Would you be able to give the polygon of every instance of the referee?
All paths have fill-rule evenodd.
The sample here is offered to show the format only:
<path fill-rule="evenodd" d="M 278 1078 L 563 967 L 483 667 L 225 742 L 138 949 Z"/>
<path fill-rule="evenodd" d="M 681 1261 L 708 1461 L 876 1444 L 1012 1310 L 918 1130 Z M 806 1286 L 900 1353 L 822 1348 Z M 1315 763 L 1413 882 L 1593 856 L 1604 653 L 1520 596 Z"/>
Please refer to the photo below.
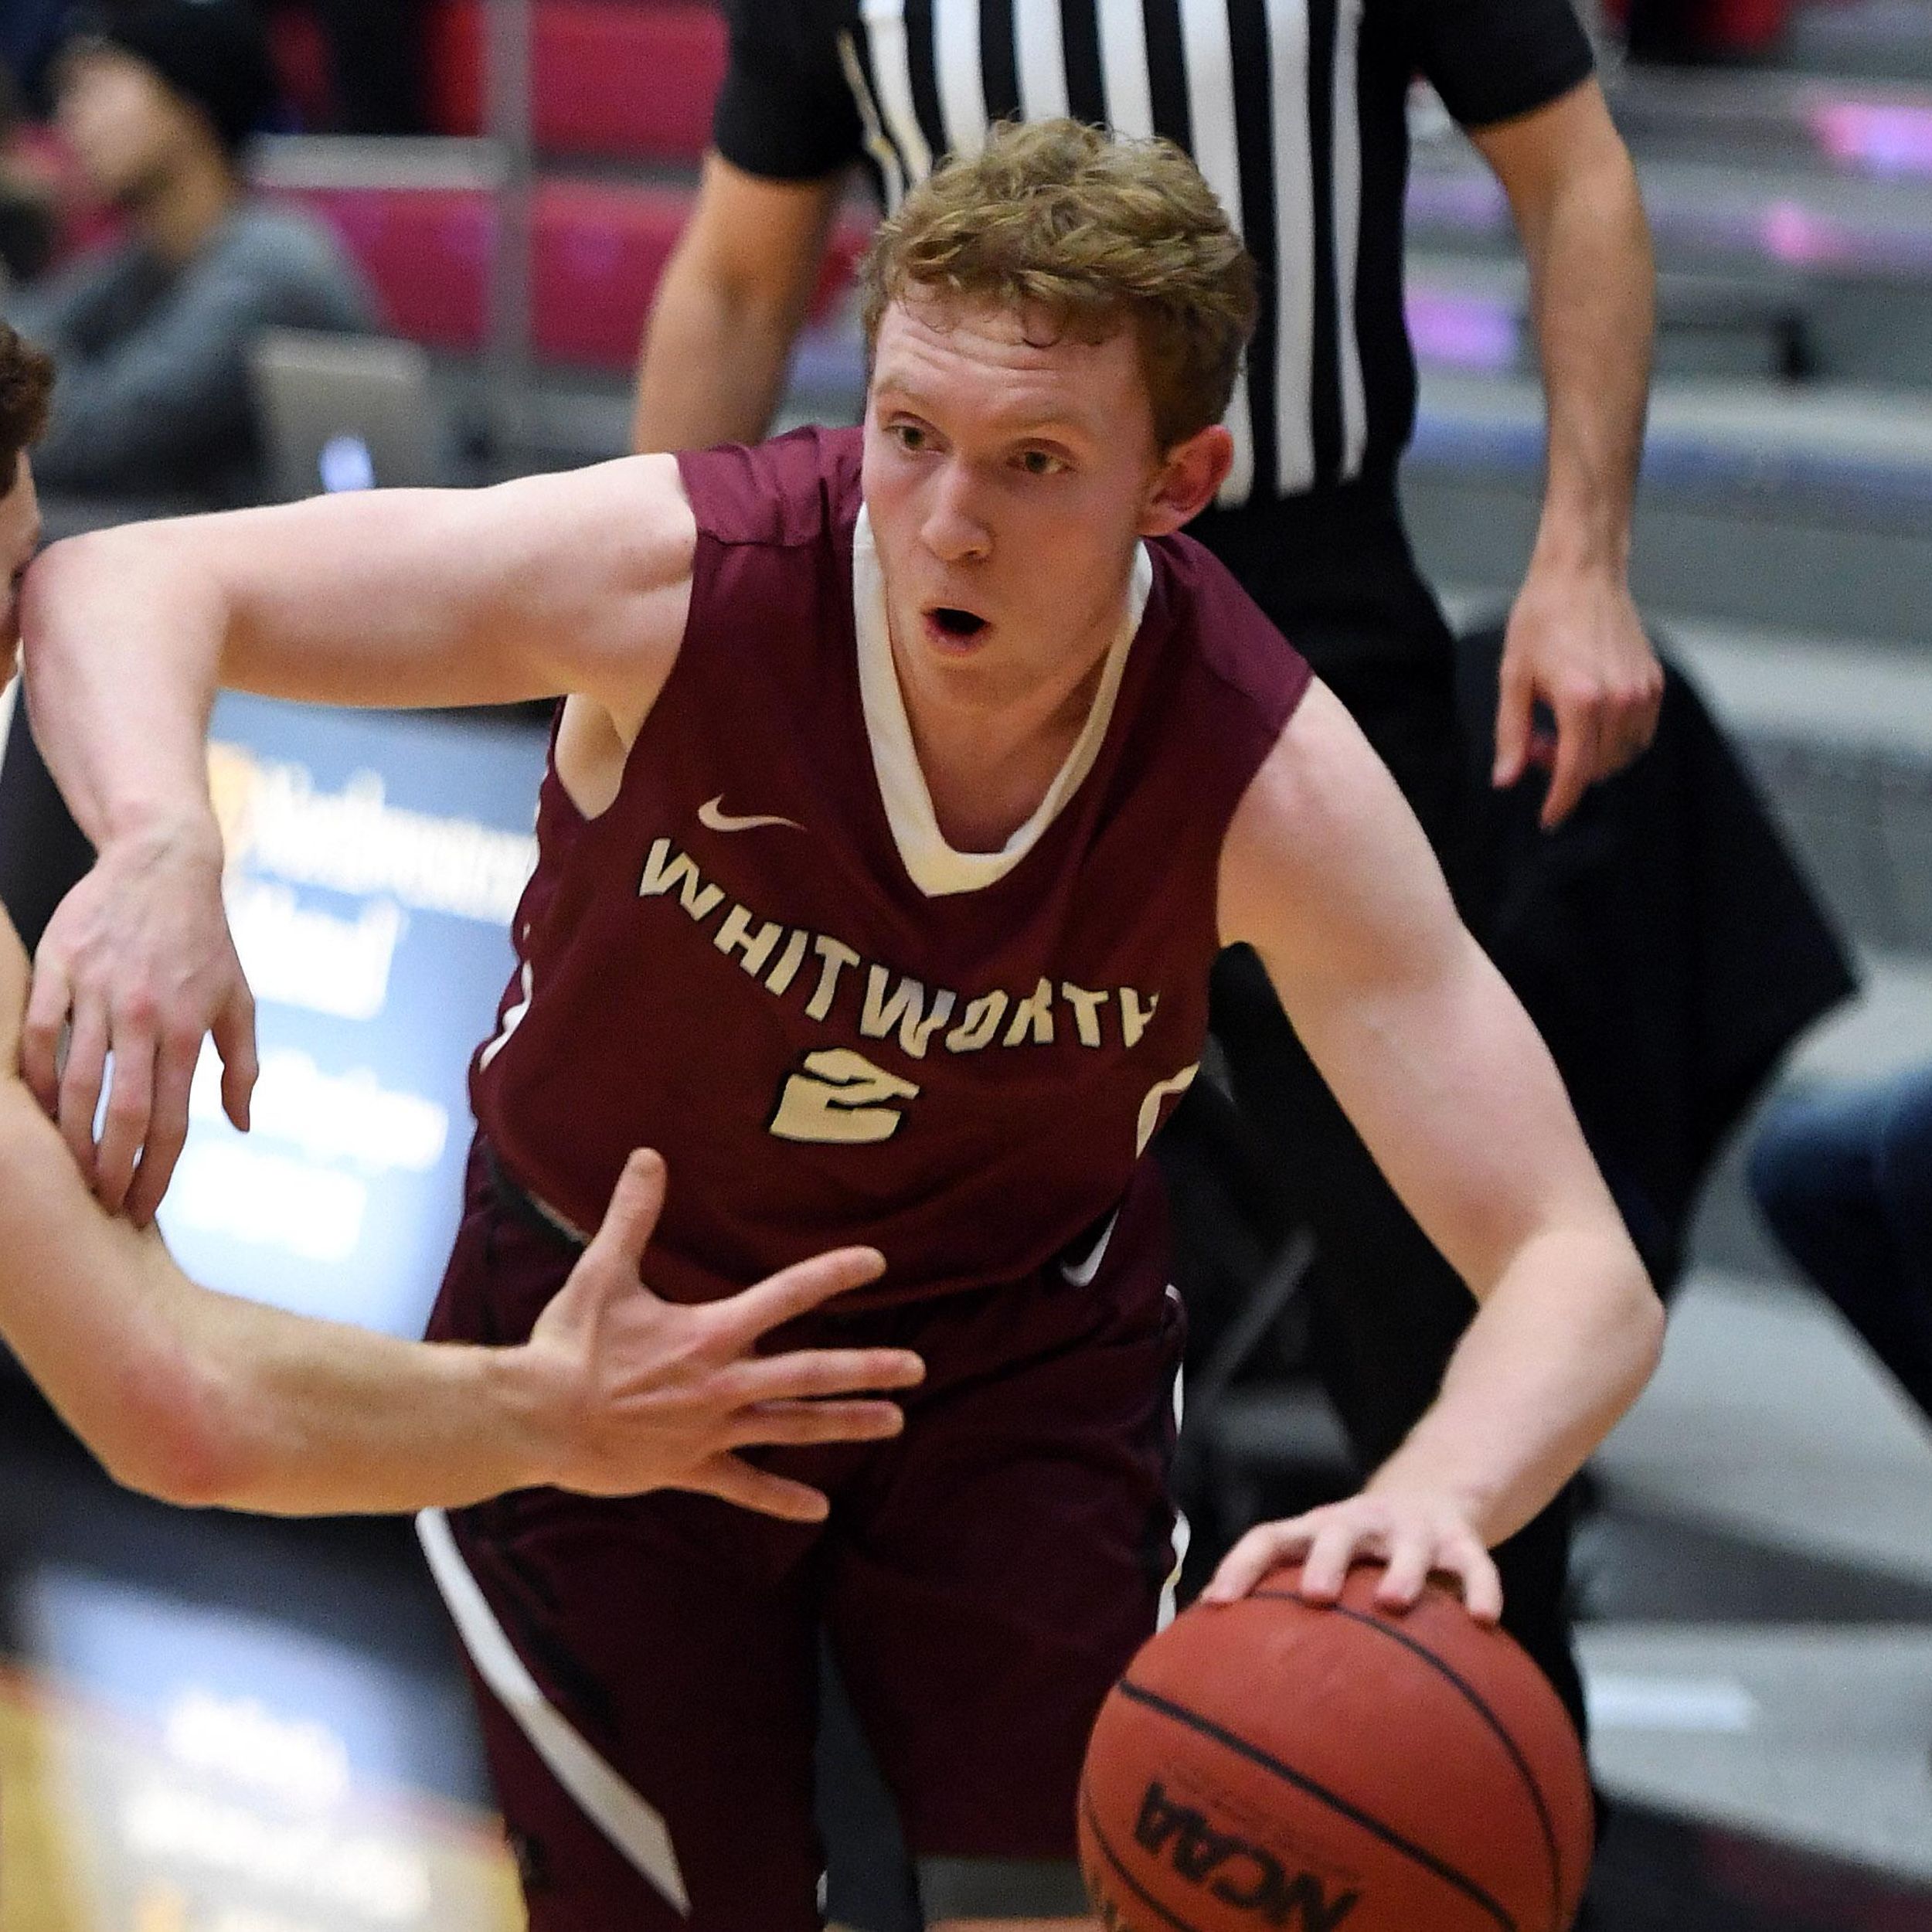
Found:
<path fill-rule="evenodd" d="M 863 165 L 888 209 L 946 155 L 975 151 L 1000 119 L 1070 115 L 1182 145 L 1235 216 L 1260 268 L 1264 311 L 1230 418 L 1237 462 L 1218 506 L 1193 526 L 1349 707 L 1396 777 L 1454 877 L 1461 876 L 1451 633 L 1414 565 L 1399 517 L 1395 473 L 1413 423 L 1417 380 L 1401 304 L 1408 90 L 1423 75 L 1490 162 L 1506 190 L 1528 257 L 1549 415 L 1548 486 L 1535 554 L 1509 622 L 1493 768 L 1500 786 L 1546 765 L 1546 825 L 1648 743 L 1662 682 L 1628 592 L 1625 561 L 1649 370 L 1654 272 L 1634 175 L 1594 78 L 1590 47 L 1566 0 L 728 0 L 731 54 L 696 209 L 662 281 L 643 348 L 633 440 L 643 451 L 757 440 L 768 427 L 850 168 Z M 1474 1302 L 1384 1184 L 1296 1041 L 1250 957 L 1231 954 L 1218 974 L 1215 1017 L 1243 1108 L 1259 1128 L 1298 1150 L 1289 1205 L 1316 1233 L 1315 1362 L 1365 1464 L 1385 1460 L 1432 1398 Z M 1559 1504 L 1499 1552 L 1511 1627 L 1583 1719 L 1563 1602 L 1568 1523 Z M 1539 703 L 1555 721 L 1548 742 L 1533 720 Z"/>

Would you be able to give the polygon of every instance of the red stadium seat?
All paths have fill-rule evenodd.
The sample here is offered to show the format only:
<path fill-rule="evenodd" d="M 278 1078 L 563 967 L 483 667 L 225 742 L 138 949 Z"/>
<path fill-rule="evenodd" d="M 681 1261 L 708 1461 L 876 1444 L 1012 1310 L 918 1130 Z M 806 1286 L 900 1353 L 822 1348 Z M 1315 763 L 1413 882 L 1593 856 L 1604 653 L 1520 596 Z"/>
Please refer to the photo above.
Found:
<path fill-rule="evenodd" d="M 713 102 L 724 70 L 724 29 L 712 8 L 683 0 L 641 5 L 634 0 L 536 0 L 532 59 L 532 121 L 536 145 L 546 155 L 695 162 L 707 144 Z M 471 135 L 481 129 L 485 98 L 482 11 L 478 0 L 442 0 L 432 11 L 429 39 L 431 124 L 438 132 Z"/>
<path fill-rule="evenodd" d="M 661 186 L 563 179 L 539 182 L 532 209 L 532 347 L 544 359 L 611 369 L 630 367 L 652 293 L 689 209 L 689 192 Z M 493 215 L 481 191 L 456 189 L 330 188 L 288 192 L 334 227 L 377 291 L 390 329 L 434 348 L 474 351 L 485 341 Z M 842 223 L 835 233 L 814 311 L 820 315 L 849 278 L 866 240 L 862 228 Z"/>

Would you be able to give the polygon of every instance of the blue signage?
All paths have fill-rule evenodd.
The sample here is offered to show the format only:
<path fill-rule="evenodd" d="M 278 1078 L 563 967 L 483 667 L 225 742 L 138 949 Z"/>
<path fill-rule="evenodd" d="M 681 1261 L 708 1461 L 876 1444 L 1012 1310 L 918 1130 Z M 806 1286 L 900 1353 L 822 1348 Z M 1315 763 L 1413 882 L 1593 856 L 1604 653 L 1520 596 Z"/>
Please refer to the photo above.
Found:
<path fill-rule="evenodd" d="M 231 927 L 257 1002 L 260 1070 L 248 1134 L 235 1133 L 220 1112 L 219 1060 L 206 1046 L 195 1081 L 189 1139 L 158 1219 L 172 1250 L 191 1277 L 230 1293 L 405 1335 L 420 1334 L 454 1235 L 471 1124 L 464 1081 L 469 1056 L 488 1032 L 512 964 L 509 924 L 535 859 L 534 807 L 545 754 L 540 733 L 498 721 L 328 710 L 225 695 L 215 711 L 209 755 L 212 787 L 226 845 L 226 894 Z"/>

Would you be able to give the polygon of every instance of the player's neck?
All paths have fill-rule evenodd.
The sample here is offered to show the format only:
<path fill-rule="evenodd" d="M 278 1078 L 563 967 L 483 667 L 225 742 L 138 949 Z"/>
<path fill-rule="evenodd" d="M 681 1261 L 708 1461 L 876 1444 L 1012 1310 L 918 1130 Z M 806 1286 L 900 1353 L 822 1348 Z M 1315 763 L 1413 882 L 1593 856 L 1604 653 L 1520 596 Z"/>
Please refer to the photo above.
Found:
<path fill-rule="evenodd" d="M 1097 630 L 1090 647 L 1075 653 L 1060 675 L 1004 684 L 996 689 L 971 680 L 922 675 L 894 647 L 894 658 L 913 744 L 940 832 L 954 850 L 977 852 L 998 850 L 1040 806 L 1088 721 L 1118 621 Z"/>

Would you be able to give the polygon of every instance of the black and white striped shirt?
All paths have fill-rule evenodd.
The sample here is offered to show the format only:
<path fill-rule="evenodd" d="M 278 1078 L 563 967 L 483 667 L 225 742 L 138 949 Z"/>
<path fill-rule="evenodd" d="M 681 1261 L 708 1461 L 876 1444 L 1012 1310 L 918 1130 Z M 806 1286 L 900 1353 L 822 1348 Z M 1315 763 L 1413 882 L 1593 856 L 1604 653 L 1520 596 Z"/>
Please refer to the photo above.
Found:
<path fill-rule="evenodd" d="M 732 56 L 713 129 L 718 150 L 739 168 L 770 179 L 816 179 L 864 157 L 889 209 L 946 153 L 977 150 L 995 121 L 1070 114 L 1135 136 L 1162 134 L 1188 150 L 1234 217 L 1259 267 L 1264 300 L 1260 321 L 1229 418 L 1237 454 L 1223 503 L 1294 495 L 1356 479 L 1389 481 L 1413 425 L 1416 376 L 1401 310 L 1402 210 L 1408 161 L 1406 103 L 1411 79 L 1425 75 L 1464 125 L 1502 121 L 1553 100 L 1590 73 L 1590 50 L 1566 0 L 728 0 Z"/>

